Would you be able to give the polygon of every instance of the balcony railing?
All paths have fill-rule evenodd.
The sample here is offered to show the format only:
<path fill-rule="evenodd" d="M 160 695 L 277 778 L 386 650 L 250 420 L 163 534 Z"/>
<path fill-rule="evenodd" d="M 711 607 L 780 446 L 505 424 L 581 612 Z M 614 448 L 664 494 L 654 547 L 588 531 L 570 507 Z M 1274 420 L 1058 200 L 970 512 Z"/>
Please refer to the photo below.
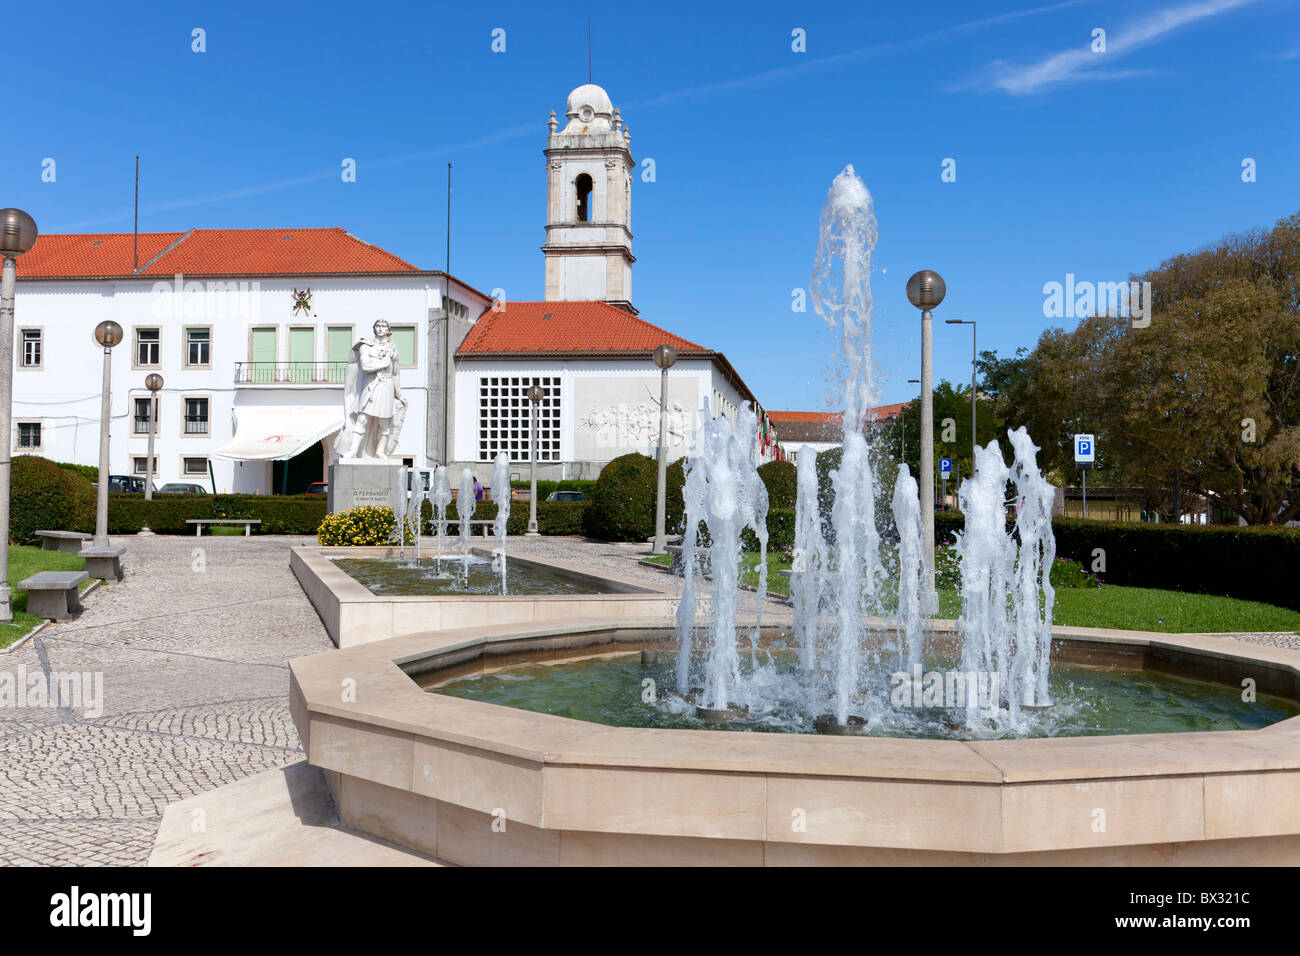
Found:
<path fill-rule="evenodd" d="M 278 362 L 260 361 L 235 363 L 235 384 L 271 385 L 286 384 L 344 384 L 348 362 Z"/>
<path fill-rule="evenodd" d="M 208 426 L 208 417 L 205 415 L 200 416 L 196 415 L 186 415 L 184 418 L 184 428 L 185 434 L 207 434 L 209 429 Z"/>

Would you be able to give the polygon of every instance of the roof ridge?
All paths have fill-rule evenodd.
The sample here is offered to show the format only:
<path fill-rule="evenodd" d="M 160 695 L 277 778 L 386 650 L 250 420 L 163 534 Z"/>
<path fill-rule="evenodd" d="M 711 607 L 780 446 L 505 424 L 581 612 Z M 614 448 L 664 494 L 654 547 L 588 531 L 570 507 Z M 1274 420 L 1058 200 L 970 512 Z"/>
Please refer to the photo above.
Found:
<path fill-rule="evenodd" d="M 145 271 L 191 236 L 195 230 L 191 229 L 181 235 L 165 248 L 158 253 L 147 262 L 139 266 L 134 270 L 134 274 L 140 274 Z"/>

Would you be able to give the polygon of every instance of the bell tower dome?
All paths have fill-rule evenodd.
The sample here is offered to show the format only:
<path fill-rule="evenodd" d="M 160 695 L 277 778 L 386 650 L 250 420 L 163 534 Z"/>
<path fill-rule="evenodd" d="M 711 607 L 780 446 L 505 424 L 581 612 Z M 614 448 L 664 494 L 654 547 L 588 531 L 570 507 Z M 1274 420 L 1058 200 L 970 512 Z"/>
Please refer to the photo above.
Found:
<path fill-rule="evenodd" d="M 630 134 L 604 88 L 587 83 L 573 90 L 568 96 L 565 113 L 568 122 L 561 130 L 553 110 L 550 117 L 548 143 L 545 152 L 547 167 L 547 214 L 545 255 L 545 300 L 580 301 L 602 300 L 636 313 L 631 304 L 631 270 L 630 187 L 635 164 L 630 152 Z"/>

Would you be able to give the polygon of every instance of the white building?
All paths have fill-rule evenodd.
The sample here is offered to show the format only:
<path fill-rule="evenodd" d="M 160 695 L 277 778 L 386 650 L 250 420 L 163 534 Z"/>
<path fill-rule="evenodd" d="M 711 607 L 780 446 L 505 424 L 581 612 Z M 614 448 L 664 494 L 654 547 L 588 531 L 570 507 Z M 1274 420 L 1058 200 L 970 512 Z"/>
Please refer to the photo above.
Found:
<path fill-rule="evenodd" d="M 225 493 L 294 493 L 325 477 L 343 415 L 342 390 L 349 349 L 380 317 L 389 321 L 402 358 L 401 389 L 409 404 L 397 454 L 420 467 L 450 461 L 488 481 L 496 454 L 506 450 L 526 478 L 531 410 L 525 392 L 535 382 L 547 390 L 539 412 L 539 476 L 594 478 L 609 460 L 632 451 L 654 455 L 658 441 L 660 374 L 650 355 L 658 344 L 671 344 L 680 356 L 669 377 L 669 454 L 674 459 L 686 453 L 701 412 L 732 417 L 754 397 L 724 355 L 645 321 L 631 303 L 631 191 L 635 167 L 627 127 L 602 88 L 587 84 L 569 94 L 563 130 L 551 113 L 547 146 L 544 301 L 495 301 L 442 271 L 424 271 L 339 229 L 198 229 L 177 233 L 115 234 L 44 235 L 17 263 L 13 450 L 67 462 L 97 464 L 102 353 L 92 340 L 95 325 L 110 318 L 124 328 L 125 341 L 112 351 L 113 394 L 110 474 L 145 475 L 149 373 L 162 374 L 155 435 L 156 483 L 191 482 Z M 776 456 L 779 446 L 768 440 L 764 457 Z"/>
<path fill-rule="evenodd" d="M 544 301 L 497 301 L 468 331 L 455 353 L 456 374 L 453 453 L 457 464 L 486 477 L 497 453 L 507 451 L 526 477 L 529 458 L 530 408 L 525 392 L 535 382 L 547 390 L 539 412 L 539 477 L 596 477 L 608 460 L 632 452 L 654 455 L 658 446 L 660 374 L 650 355 L 659 344 L 673 345 L 680 357 L 669 373 L 669 460 L 685 455 L 704 406 L 710 415 L 735 417 L 742 403 L 756 400 L 725 356 L 644 320 L 632 305 L 631 192 L 635 169 L 627 126 L 603 89 L 588 83 L 569 93 L 562 130 L 552 111 L 548 127 Z"/>
<path fill-rule="evenodd" d="M 165 381 L 158 398 L 155 440 L 156 482 L 194 482 L 224 492 L 301 492 L 309 482 L 323 480 L 331 439 L 341 426 L 344 371 L 350 348 L 381 317 L 389 321 L 403 361 L 400 385 L 410 404 L 397 453 L 415 464 L 443 459 L 440 374 L 444 367 L 444 295 L 455 334 L 488 305 L 489 298 L 442 272 L 426 272 L 339 229 L 192 230 L 184 233 L 142 233 L 134 250 L 131 234 L 41 235 L 33 249 L 17 260 L 13 450 L 67 462 L 98 464 L 102 355 L 92 336 L 97 323 L 112 319 L 122 327 L 125 339 L 111 354 L 113 391 L 110 472 L 144 476 L 148 443 L 146 375 L 156 371 Z"/>

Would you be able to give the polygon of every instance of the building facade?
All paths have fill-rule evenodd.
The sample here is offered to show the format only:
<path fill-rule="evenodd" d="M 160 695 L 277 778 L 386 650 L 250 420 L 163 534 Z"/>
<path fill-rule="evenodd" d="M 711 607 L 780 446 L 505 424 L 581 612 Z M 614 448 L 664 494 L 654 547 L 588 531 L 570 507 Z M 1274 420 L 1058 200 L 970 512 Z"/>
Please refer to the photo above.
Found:
<path fill-rule="evenodd" d="M 660 371 L 651 358 L 657 345 L 672 345 L 679 358 L 669 372 L 667 452 L 671 460 L 686 454 L 704 416 L 736 419 L 747 402 L 759 412 L 762 459 L 782 457 L 774 426 L 725 355 L 652 323 L 632 305 L 632 160 L 629 129 L 603 89 L 587 83 L 568 95 L 563 129 L 551 112 L 546 145 L 544 295 L 538 302 L 493 300 L 444 272 L 425 271 L 340 229 L 194 229 L 180 233 L 43 235 L 18 262 L 13 451 L 84 464 L 98 463 L 101 353 L 91 337 L 99 321 L 114 320 L 126 338 L 111 354 L 113 385 L 110 474 L 145 475 L 151 404 L 144 380 L 152 372 L 165 379 L 154 410 L 156 484 L 193 483 L 213 492 L 294 493 L 325 479 L 343 417 L 343 390 L 349 351 L 382 318 L 390 324 L 401 359 L 400 388 L 408 403 L 396 454 L 411 465 L 469 468 L 486 484 L 496 455 L 507 451 L 520 479 L 530 473 L 532 420 L 527 391 L 535 383 L 546 391 L 538 410 L 538 468 L 541 478 L 596 477 L 607 462 L 629 452 L 656 455 L 659 439 Z"/>
<path fill-rule="evenodd" d="M 342 392 L 349 351 L 380 317 L 389 321 L 402 360 L 401 387 L 409 406 L 397 453 L 414 464 L 443 459 L 445 440 L 442 415 L 444 326 L 467 325 L 491 300 L 442 272 L 426 272 L 339 229 L 195 230 L 184 233 L 130 234 L 45 235 L 18 261 L 12 451 L 83 464 L 98 464 L 103 353 L 92 339 L 96 324 L 109 319 L 121 325 L 125 339 L 111 353 L 113 391 L 110 454 L 111 474 L 145 475 L 150 413 L 145 377 L 156 372 L 164 378 L 154 414 L 156 483 L 194 483 L 210 491 L 252 493 L 298 492 L 323 477 L 342 418 Z"/>

